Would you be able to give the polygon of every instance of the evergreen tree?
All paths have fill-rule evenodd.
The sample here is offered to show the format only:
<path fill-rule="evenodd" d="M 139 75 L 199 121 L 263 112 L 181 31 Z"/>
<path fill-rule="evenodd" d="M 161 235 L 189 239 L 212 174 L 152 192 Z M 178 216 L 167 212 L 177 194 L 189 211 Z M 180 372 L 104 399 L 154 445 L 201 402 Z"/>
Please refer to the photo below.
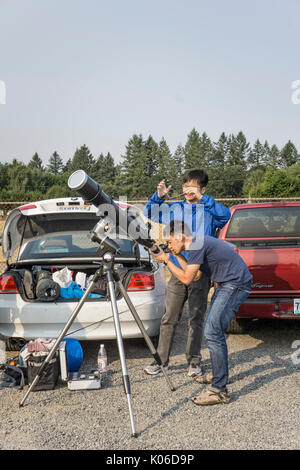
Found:
<path fill-rule="evenodd" d="M 210 140 L 204 131 L 201 136 L 194 127 L 187 138 L 187 141 L 184 148 L 185 160 L 185 166 L 186 170 L 197 169 L 205 169 L 209 166 L 210 162 L 213 157 L 213 148 L 212 144 Z"/>
<path fill-rule="evenodd" d="M 102 152 L 94 163 L 93 169 L 91 173 L 91 177 L 95 179 L 103 188 L 107 192 L 111 196 L 115 189 L 114 183 L 115 185 L 116 170 L 113 158 L 109 152 L 105 157 Z"/>
<path fill-rule="evenodd" d="M 270 154 L 271 150 L 269 144 L 267 140 L 266 139 L 263 145 L 263 152 L 262 163 L 264 166 L 268 166 L 270 159 Z"/>
<path fill-rule="evenodd" d="M 2 164 L 1 162 L 0 164 L 0 186 L 1 190 L 2 190 L 8 187 L 8 166 L 10 166 L 6 163 Z"/>
<path fill-rule="evenodd" d="M 280 153 L 280 165 L 282 168 L 286 168 L 297 163 L 298 159 L 299 159 L 297 150 L 294 144 L 289 140 L 287 144 L 283 147 Z"/>
<path fill-rule="evenodd" d="M 38 155 L 38 153 L 35 153 L 31 159 L 28 165 L 28 167 L 32 169 L 35 168 L 42 170 L 43 168 L 43 166 L 42 161 Z"/>
<path fill-rule="evenodd" d="M 54 152 L 50 158 L 47 166 L 48 170 L 51 174 L 57 175 L 58 173 L 62 172 L 63 168 L 64 167 L 62 158 L 59 155 L 55 150 Z"/>
<path fill-rule="evenodd" d="M 88 174 L 90 174 L 93 168 L 94 163 L 94 159 L 89 149 L 86 145 L 82 145 L 79 149 L 77 148 L 72 159 L 70 166 L 70 171 L 75 172 L 73 171 L 80 170 L 80 169 L 84 171 Z"/>
<path fill-rule="evenodd" d="M 70 173 L 71 171 L 72 160 L 73 159 L 69 158 L 66 163 L 63 167 L 62 169 L 62 173 Z"/>
<path fill-rule="evenodd" d="M 182 179 L 184 172 L 184 150 L 183 145 L 179 144 L 176 149 L 170 162 L 169 175 L 169 180 L 172 185 L 173 190 L 177 192 L 175 193 L 177 194 L 182 192 L 182 186 L 183 182 Z"/>
<path fill-rule="evenodd" d="M 129 198 L 138 198 L 143 196 L 144 190 L 143 184 L 144 182 L 144 163 L 145 159 L 144 148 L 144 144 L 142 135 L 138 135 L 134 134 L 129 140 L 126 148 L 126 152 L 124 156 L 122 156 L 123 159 L 121 165 L 120 179 L 122 180 L 122 189 L 124 189 L 125 195 Z"/>
<path fill-rule="evenodd" d="M 223 132 L 220 137 L 218 141 L 213 144 L 213 148 L 209 165 L 210 168 L 219 169 L 224 170 L 226 158 L 227 156 L 228 145 L 227 138 L 224 132 Z"/>
<path fill-rule="evenodd" d="M 205 132 L 203 132 L 199 140 L 200 152 L 200 159 L 198 167 L 199 168 L 207 169 L 211 163 L 213 156 L 213 145 L 211 141 Z"/>
<path fill-rule="evenodd" d="M 200 136 L 198 132 L 197 132 L 195 128 L 193 128 L 191 132 L 188 134 L 186 143 L 184 148 L 185 166 L 185 170 L 189 170 L 201 167 L 200 162 Z"/>
<path fill-rule="evenodd" d="M 7 170 L 8 184 L 8 189 L 15 189 L 23 194 L 29 189 L 30 175 L 30 169 L 22 162 L 20 162 L 15 158 L 12 163 L 8 166 Z"/>
<path fill-rule="evenodd" d="M 272 145 L 269 152 L 268 157 L 266 161 L 266 166 L 270 166 L 271 167 L 276 168 L 279 166 L 280 162 L 280 152 L 277 146 L 276 145 Z"/>
<path fill-rule="evenodd" d="M 167 184 L 172 184 L 171 179 L 171 175 L 170 173 L 172 161 L 172 155 L 170 150 L 165 139 L 163 137 L 159 143 L 157 154 L 158 152 L 158 160 L 157 179 L 157 183 L 163 179 L 165 179 Z"/>
<path fill-rule="evenodd" d="M 264 147 L 259 140 L 260 139 L 257 139 L 252 149 L 250 150 L 247 161 L 250 168 L 256 168 L 262 165 L 262 164 L 264 160 L 264 156 L 265 152 Z"/>
<path fill-rule="evenodd" d="M 245 170 L 249 152 L 249 144 L 246 139 L 246 138 L 241 130 L 235 137 L 232 133 L 228 139 L 228 155 L 226 163 L 228 167 L 236 166 L 240 166 L 241 168 Z"/>
<path fill-rule="evenodd" d="M 158 183 L 159 159 L 159 147 L 157 143 L 150 134 L 147 139 L 144 143 L 144 150 L 143 154 L 144 158 L 144 197 L 147 197 L 154 192 Z"/>

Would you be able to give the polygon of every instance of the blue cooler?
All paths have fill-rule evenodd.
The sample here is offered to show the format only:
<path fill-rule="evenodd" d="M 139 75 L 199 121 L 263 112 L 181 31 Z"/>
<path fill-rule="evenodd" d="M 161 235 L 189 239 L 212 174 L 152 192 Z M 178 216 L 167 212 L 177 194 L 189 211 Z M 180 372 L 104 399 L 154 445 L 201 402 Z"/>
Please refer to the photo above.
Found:
<path fill-rule="evenodd" d="M 61 342 L 65 342 L 66 344 L 67 367 L 69 372 L 76 372 L 80 369 L 83 359 L 83 351 L 81 345 L 78 340 L 77 340 L 73 338 L 66 338 Z"/>

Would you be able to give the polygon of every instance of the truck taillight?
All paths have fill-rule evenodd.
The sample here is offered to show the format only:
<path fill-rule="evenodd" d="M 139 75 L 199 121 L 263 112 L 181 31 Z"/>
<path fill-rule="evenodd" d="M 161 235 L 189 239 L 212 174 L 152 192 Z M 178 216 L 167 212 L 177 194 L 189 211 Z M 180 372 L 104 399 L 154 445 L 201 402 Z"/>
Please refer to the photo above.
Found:
<path fill-rule="evenodd" d="M 18 293 L 18 290 L 15 283 L 14 278 L 12 275 L 7 275 L 4 274 L 0 275 L 0 294 L 2 293 L 9 294 L 13 294 Z"/>
<path fill-rule="evenodd" d="M 143 291 L 149 291 L 154 289 L 155 285 L 155 281 L 154 276 L 153 274 L 141 273 L 133 273 L 130 279 L 127 289 L 128 292 Z"/>

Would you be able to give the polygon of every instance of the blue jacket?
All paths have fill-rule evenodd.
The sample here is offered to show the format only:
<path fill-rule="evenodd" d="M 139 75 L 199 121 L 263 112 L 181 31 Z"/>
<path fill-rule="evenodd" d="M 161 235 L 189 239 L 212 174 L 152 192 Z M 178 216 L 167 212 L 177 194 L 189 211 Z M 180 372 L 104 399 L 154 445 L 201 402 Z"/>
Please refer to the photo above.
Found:
<path fill-rule="evenodd" d="M 230 210 L 221 204 L 216 202 L 213 197 L 205 194 L 197 204 L 189 204 L 185 201 L 171 202 L 165 205 L 168 206 L 167 211 L 160 210 L 159 208 L 165 200 L 158 197 L 157 192 L 156 191 L 148 201 L 144 209 L 143 214 L 150 220 L 157 223 L 165 224 L 169 223 L 171 219 L 183 220 L 188 224 L 193 231 L 197 231 L 195 225 L 196 217 L 196 213 L 199 208 L 201 213 L 204 209 L 204 235 L 207 235 L 215 237 L 217 228 L 221 229 L 227 222 L 231 216 Z M 191 210 L 192 220 L 184 220 L 186 212 L 188 206 L 193 206 L 188 208 Z M 180 266 L 176 258 L 170 254 L 170 258 L 175 265 Z M 182 252 L 182 255 L 187 258 L 187 252 Z"/>

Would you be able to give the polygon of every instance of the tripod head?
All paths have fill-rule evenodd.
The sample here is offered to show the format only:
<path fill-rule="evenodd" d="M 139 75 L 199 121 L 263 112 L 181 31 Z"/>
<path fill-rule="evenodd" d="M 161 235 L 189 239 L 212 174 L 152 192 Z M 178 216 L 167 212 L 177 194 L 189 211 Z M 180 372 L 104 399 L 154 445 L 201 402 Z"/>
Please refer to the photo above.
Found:
<path fill-rule="evenodd" d="M 105 216 L 102 216 L 99 221 L 93 228 L 91 236 L 91 240 L 98 243 L 99 247 L 97 251 L 98 255 L 101 257 L 108 253 L 119 254 L 121 253 L 119 245 L 113 240 L 108 236 L 112 229 L 109 219 Z"/>

